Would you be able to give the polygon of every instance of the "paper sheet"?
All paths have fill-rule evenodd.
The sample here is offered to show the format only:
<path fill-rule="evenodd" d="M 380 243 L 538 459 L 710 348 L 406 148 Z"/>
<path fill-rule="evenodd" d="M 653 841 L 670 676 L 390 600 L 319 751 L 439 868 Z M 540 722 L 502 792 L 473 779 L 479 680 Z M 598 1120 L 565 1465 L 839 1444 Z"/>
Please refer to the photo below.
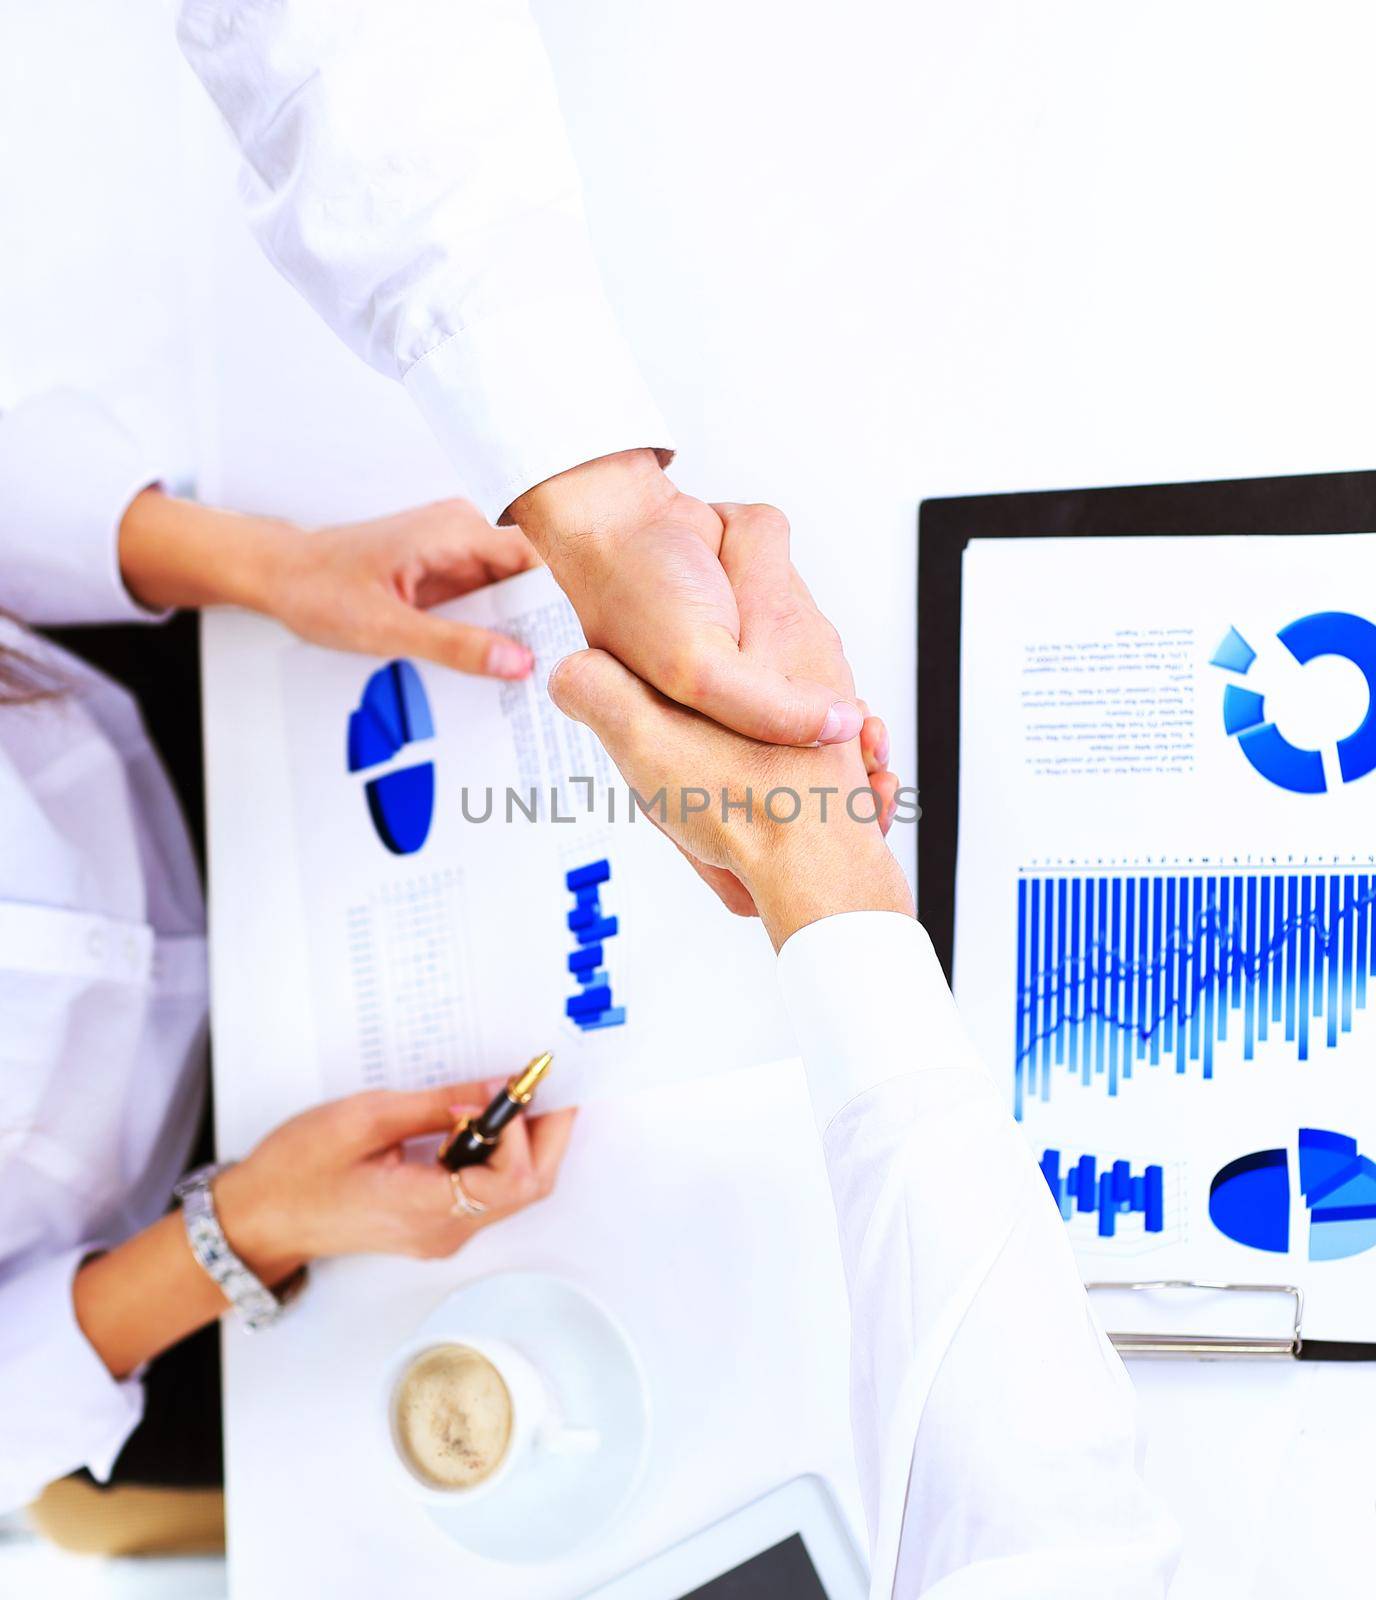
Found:
<path fill-rule="evenodd" d="M 335 1096 L 366 1087 L 413 1087 L 510 1072 L 543 1048 L 556 1054 L 540 1103 L 552 1106 L 791 1054 L 791 1038 L 777 998 L 772 953 L 760 925 L 730 915 L 630 797 L 595 738 L 554 709 L 543 688 L 552 665 L 583 642 L 575 616 L 546 571 L 539 569 L 442 608 L 444 614 L 511 633 L 535 651 L 536 670 L 519 684 L 464 677 L 421 661 L 389 665 L 303 646 L 285 649 L 281 661 L 302 892 L 309 930 L 312 1006 L 324 1092 Z"/>
<path fill-rule="evenodd" d="M 1186 1277 L 1302 1285 L 1310 1337 L 1376 1340 L 1376 864 L 1376 536 L 972 541 L 963 561 L 960 818 L 955 981 L 957 1001 L 1046 1170 L 1087 1278 Z"/>

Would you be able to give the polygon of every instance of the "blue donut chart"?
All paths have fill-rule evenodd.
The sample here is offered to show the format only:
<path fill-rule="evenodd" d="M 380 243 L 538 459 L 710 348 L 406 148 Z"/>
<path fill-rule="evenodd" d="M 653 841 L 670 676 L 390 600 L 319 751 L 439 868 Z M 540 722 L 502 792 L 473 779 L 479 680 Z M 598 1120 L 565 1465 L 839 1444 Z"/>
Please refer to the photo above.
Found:
<path fill-rule="evenodd" d="M 1376 625 L 1355 614 L 1331 612 L 1307 616 L 1280 630 L 1278 637 L 1301 666 L 1323 656 L 1336 656 L 1357 666 L 1365 678 L 1368 695 L 1367 713 L 1356 730 L 1338 743 L 1339 766 L 1344 783 L 1350 783 L 1376 770 Z"/>
<path fill-rule="evenodd" d="M 1376 771 L 1376 624 L 1349 612 L 1321 612 L 1302 617 L 1278 631 L 1277 637 L 1301 667 L 1325 655 L 1349 661 L 1364 675 L 1368 693 L 1367 711 L 1359 726 L 1336 745 L 1342 783 L 1352 783 Z M 1290 792 L 1309 795 L 1325 793 L 1327 788 L 1322 752 L 1292 745 L 1266 716 L 1264 694 L 1231 682 L 1224 691 L 1223 709 L 1225 734 L 1234 738 L 1251 766 L 1272 784 Z M 1211 658 L 1211 665 L 1244 677 L 1249 673 L 1257 654 L 1235 627 L 1230 629 Z"/>
<path fill-rule="evenodd" d="M 410 744 L 433 739 L 435 730 L 429 701 L 417 669 L 408 661 L 395 659 L 373 673 L 368 679 L 357 708 L 348 717 L 345 762 L 350 773 L 366 772 L 391 761 Z M 393 769 L 369 779 L 364 787 L 367 810 L 378 838 L 393 855 L 408 855 L 419 851 L 427 839 L 434 815 L 435 775 L 433 762 L 428 761 Z"/>

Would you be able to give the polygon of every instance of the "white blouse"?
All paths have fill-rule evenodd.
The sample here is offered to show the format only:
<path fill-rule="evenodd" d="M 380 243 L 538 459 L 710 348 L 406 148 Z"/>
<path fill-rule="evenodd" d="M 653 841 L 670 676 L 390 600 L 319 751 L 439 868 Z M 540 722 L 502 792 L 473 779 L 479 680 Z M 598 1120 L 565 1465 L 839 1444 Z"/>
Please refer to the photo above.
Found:
<path fill-rule="evenodd" d="M 0 617 L 0 646 L 22 651 L 58 673 L 67 689 L 60 698 L 0 709 L 0 1317 L 0 1512 L 25 1503 L 50 1481 L 83 1466 L 104 1479 L 143 1412 L 139 1377 L 115 1382 L 76 1324 L 70 1285 L 85 1255 L 123 1240 L 161 1216 L 194 1142 L 205 1093 L 207 996 L 204 904 L 187 830 L 172 790 L 129 695 L 73 657 Z M 55 392 L 0 416 L 0 609 L 33 624 L 149 619 L 120 582 L 116 532 L 129 501 L 160 474 L 127 435 L 89 399 Z"/>

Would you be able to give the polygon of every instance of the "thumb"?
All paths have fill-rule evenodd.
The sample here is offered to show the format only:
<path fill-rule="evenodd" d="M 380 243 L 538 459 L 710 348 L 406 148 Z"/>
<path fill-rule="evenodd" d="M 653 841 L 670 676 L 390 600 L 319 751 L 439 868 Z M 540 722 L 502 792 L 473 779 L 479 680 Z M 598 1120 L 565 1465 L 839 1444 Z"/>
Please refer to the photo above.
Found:
<path fill-rule="evenodd" d="M 566 657 L 553 668 L 547 689 L 555 705 L 566 715 L 592 729 L 617 764 L 639 722 L 657 709 L 667 709 L 669 703 L 607 652 L 589 648 Z"/>
<path fill-rule="evenodd" d="M 700 658 L 696 673 L 693 706 L 709 718 L 743 735 L 767 743 L 800 746 L 848 742 L 859 734 L 864 719 L 853 701 L 806 677 L 789 675 L 749 658 L 731 641 L 727 641 Z"/>
<path fill-rule="evenodd" d="M 457 672 L 511 680 L 525 678 L 533 668 L 535 658 L 526 646 L 498 632 L 444 618 L 418 608 L 404 607 L 407 614 L 405 654 L 422 657 Z"/>
<path fill-rule="evenodd" d="M 364 1153 L 382 1150 L 410 1139 L 448 1131 L 456 1120 L 454 1106 L 474 1099 L 473 1085 L 449 1085 L 417 1091 L 377 1090 L 355 1097 L 357 1124 L 351 1125 L 354 1146 Z"/>

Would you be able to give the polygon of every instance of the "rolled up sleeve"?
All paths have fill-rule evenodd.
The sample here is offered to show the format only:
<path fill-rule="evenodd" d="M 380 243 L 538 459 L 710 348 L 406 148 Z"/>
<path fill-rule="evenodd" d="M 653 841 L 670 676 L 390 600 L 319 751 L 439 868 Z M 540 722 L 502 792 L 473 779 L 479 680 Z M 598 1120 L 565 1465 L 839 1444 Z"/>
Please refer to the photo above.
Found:
<path fill-rule="evenodd" d="M 0 1283 L 0 1513 L 27 1504 L 50 1482 L 85 1466 L 99 1481 L 106 1481 L 123 1446 L 143 1415 L 143 1390 L 137 1374 L 122 1381 L 115 1380 L 86 1339 L 76 1319 L 71 1284 L 80 1263 L 98 1247 L 84 1246 L 44 1261 Z"/>
<path fill-rule="evenodd" d="M 118 532 L 126 510 L 138 493 L 162 480 L 160 466 L 117 421 L 92 398 L 71 390 L 57 390 L 26 400 L 0 417 L 0 607 L 30 624 L 75 624 L 158 619 L 131 596 L 121 579 Z"/>

